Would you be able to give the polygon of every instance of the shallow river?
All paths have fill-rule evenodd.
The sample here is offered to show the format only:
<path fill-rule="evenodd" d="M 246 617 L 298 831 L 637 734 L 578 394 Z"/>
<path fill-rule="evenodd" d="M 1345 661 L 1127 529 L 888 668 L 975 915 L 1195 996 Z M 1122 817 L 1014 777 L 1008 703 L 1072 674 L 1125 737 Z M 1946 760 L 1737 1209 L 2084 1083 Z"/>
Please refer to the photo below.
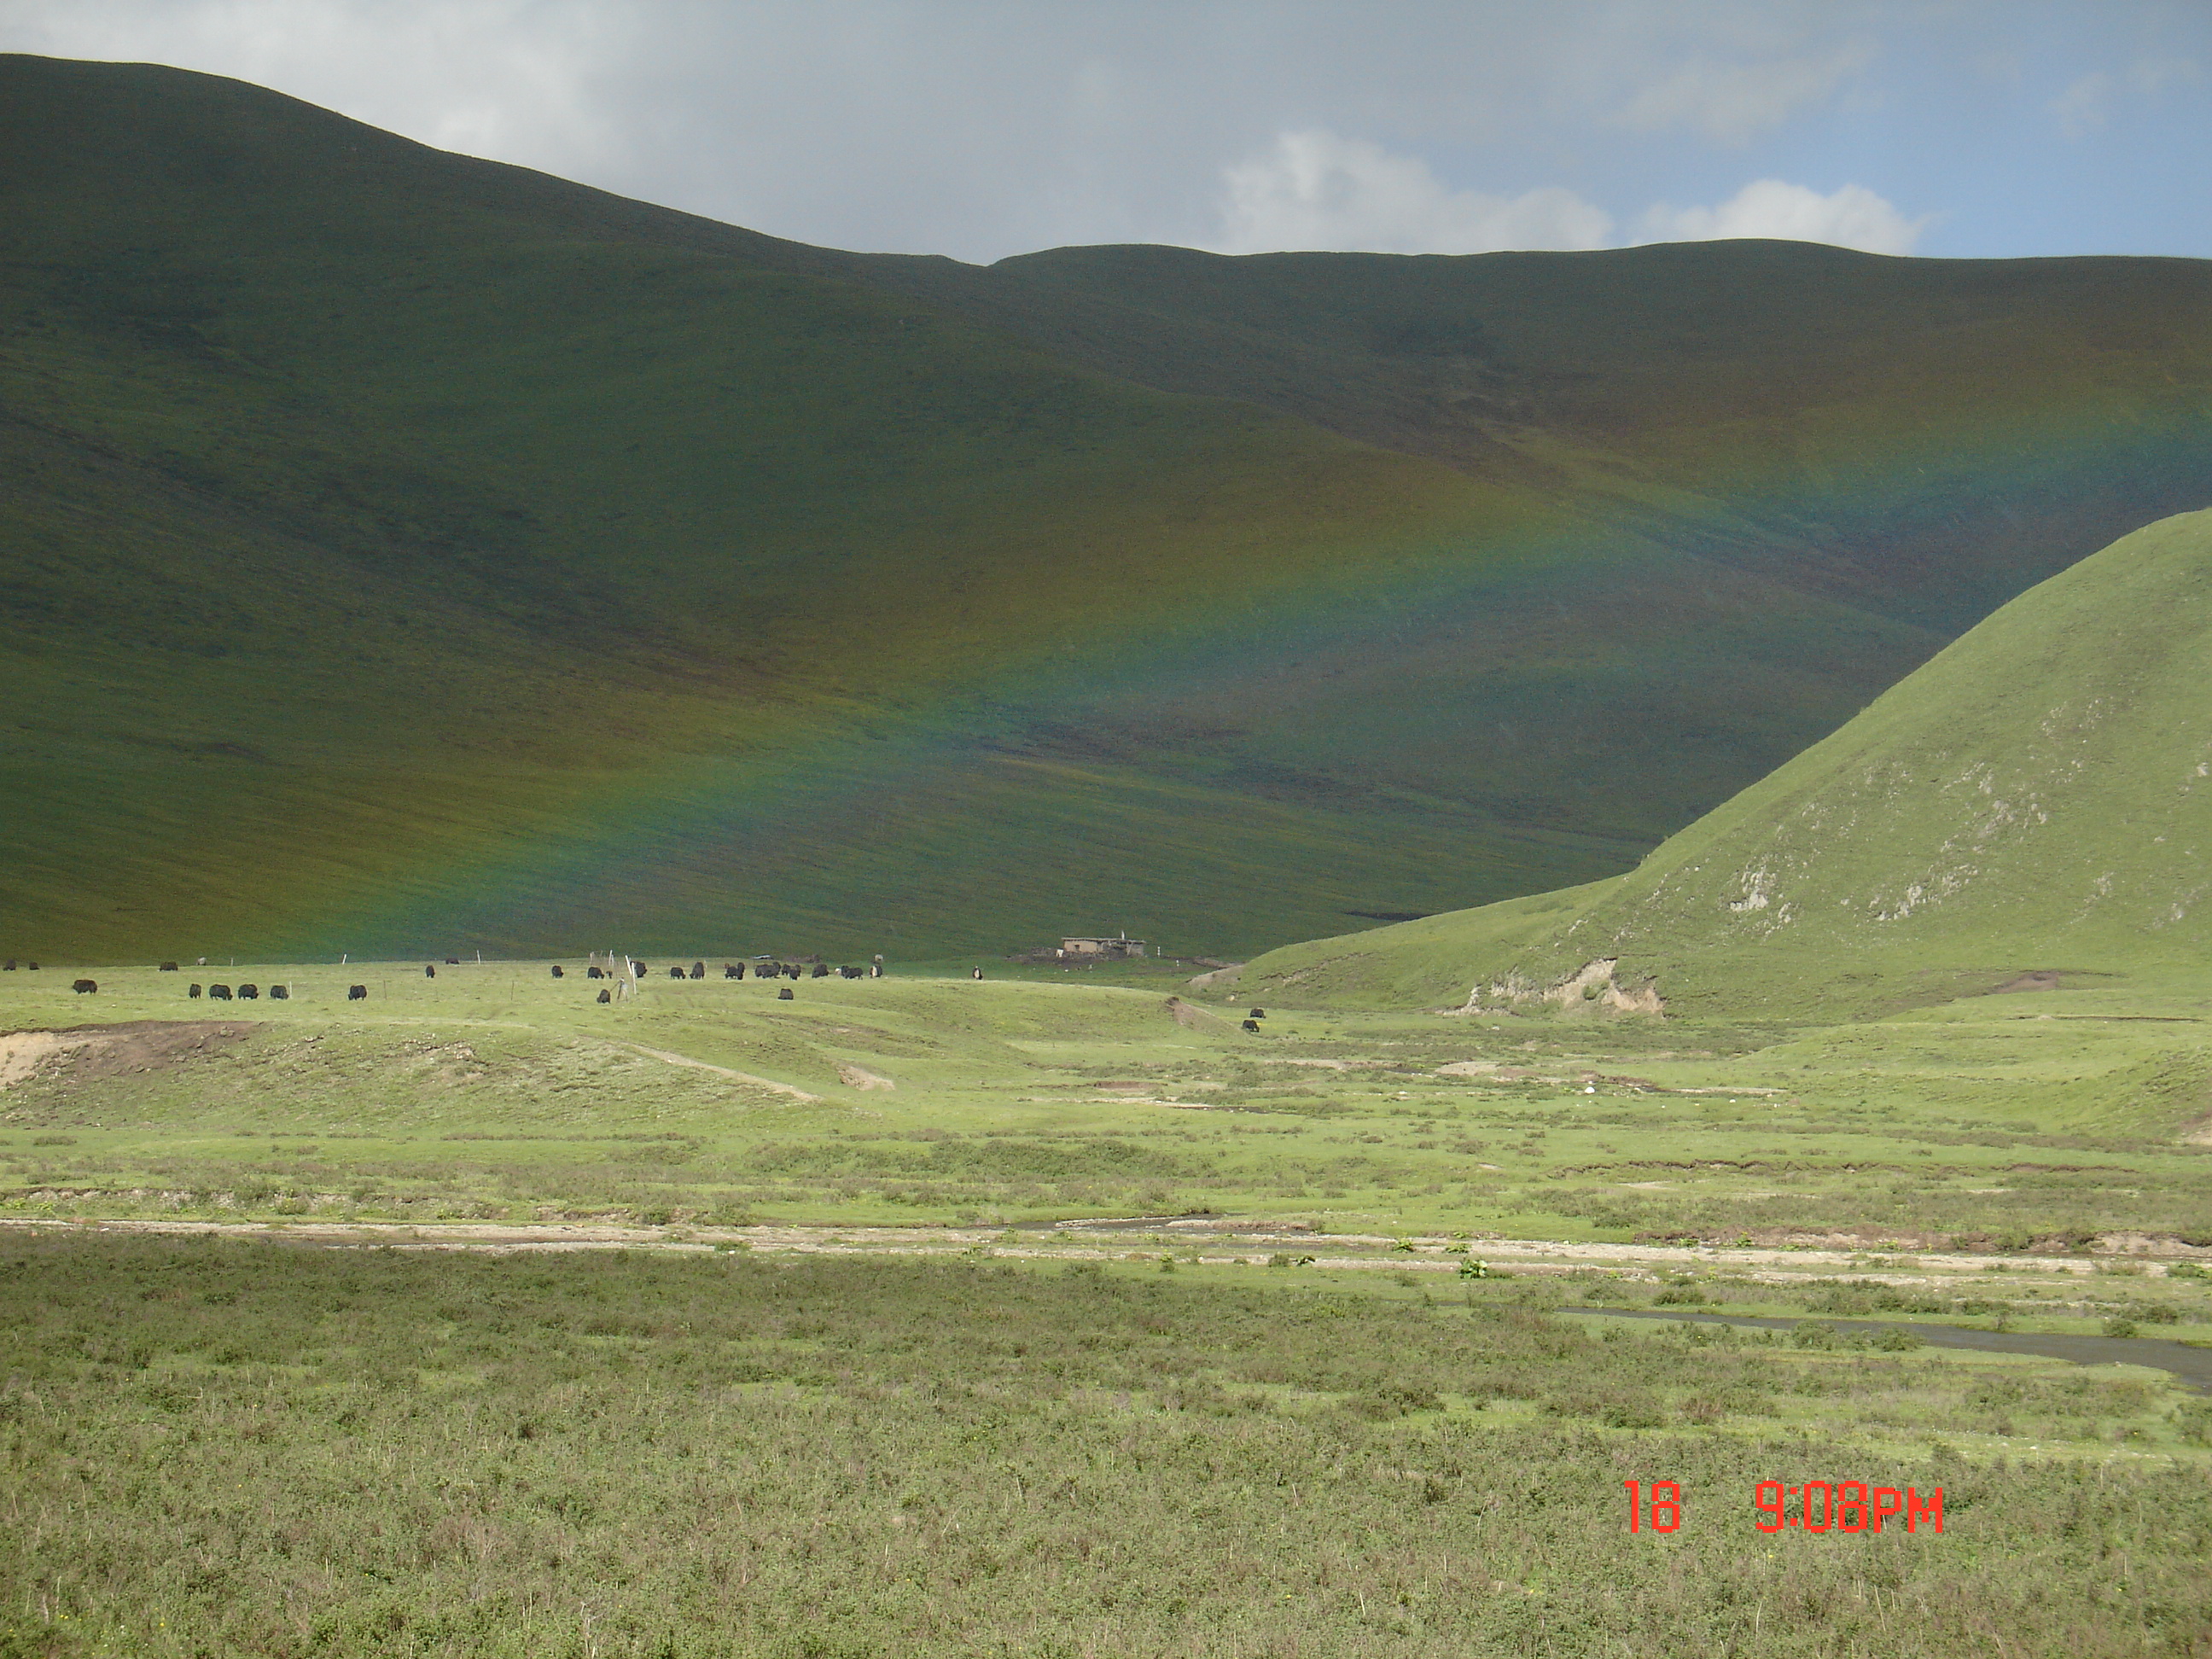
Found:
<path fill-rule="evenodd" d="M 2166 1370 L 2189 1389 L 2212 1395 L 2212 1350 L 2167 1340 L 2003 1332 L 1922 1322 L 1821 1318 L 1808 1322 L 1832 1326 L 1841 1333 L 1903 1330 L 1917 1335 L 1929 1346 L 2038 1355 L 2084 1364 L 2128 1364 Z M 1688 1311 L 1563 1306 L 1557 1312 L 1652 1319 L 1674 1322 L 1716 1323 L 1785 1331 L 1808 1321 Z"/>

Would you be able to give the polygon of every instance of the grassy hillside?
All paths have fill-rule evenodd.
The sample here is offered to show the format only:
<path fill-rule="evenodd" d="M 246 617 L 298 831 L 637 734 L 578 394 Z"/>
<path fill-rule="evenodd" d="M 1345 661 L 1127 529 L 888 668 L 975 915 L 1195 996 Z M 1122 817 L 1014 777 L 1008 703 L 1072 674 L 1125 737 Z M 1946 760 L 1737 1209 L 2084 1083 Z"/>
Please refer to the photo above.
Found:
<path fill-rule="evenodd" d="M 808 249 L 415 145 L 254 88 L 161 68 L 0 59 L 0 435 L 12 488 L 0 507 L 2 950 L 55 959 L 486 948 L 803 949 L 934 956 L 1116 927 L 1219 953 L 1606 874 L 1843 720 L 1992 605 L 2148 516 L 2199 501 L 2212 278 L 2185 261 L 1953 267 L 1765 245 L 1464 260 L 1213 259 L 1164 250 L 1073 250 L 988 269 Z"/>
<path fill-rule="evenodd" d="M 2064 538 L 2119 516 L 2130 526 L 2202 499 L 2196 441 L 2160 442 L 2199 417 L 2209 289 L 2202 261 L 2151 258 L 1905 260 L 1802 242 L 1741 241 L 1478 258 L 1293 252 L 1241 258 L 1150 246 L 1054 249 L 978 270 L 941 261 L 855 261 L 870 280 L 905 284 L 1074 358 L 1163 389 L 1247 399 L 1391 449 L 1433 456 L 1470 475 L 1583 488 L 1694 520 L 1724 511 L 1734 535 L 1708 521 L 1699 555 L 1956 631 L 2020 590 L 2021 573 L 2058 568 Z M 2003 536 L 1984 534 L 1998 496 L 2012 520 Z M 2166 383 L 2156 368 L 2177 359 L 2197 368 Z M 1945 569 L 1901 572 L 1939 556 Z"/>
<path fill-rule="evenodd" d="M 1553 999 L 1564 1006 L 1610 1007 L 1647 984 L 1675 1011 L 1856 1013 L 1977 992 L 2166 981 L 2203 988 L 2211 955 L 2212 728 L 2202 682 L 2212 650 L 2212 514 L 2197 512 L 2143 528 L 1996 611 L 1839 731 L 1663 844 L 1630 874 L 1595 884 L 1274 952 L 1253 963 L 1243 982 L 1289 994 L 1530 1004 L 1596 960 L 1619 959 Z"/>

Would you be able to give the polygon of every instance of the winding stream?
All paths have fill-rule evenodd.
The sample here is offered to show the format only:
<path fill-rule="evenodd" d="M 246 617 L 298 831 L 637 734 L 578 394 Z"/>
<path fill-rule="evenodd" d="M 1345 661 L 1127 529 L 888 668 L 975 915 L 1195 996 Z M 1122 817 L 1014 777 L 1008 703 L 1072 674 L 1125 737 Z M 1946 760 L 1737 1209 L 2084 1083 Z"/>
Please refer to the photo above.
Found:
<path fill-rule="evenodd" d="M 1711 1323 L 1786 1331 L 1807 1322 L 1831 1326 L 1842 1334 L 1903 1330 L 1915 1334 L 1929 1346 L 2035 1355 L 2083 1364 L 2128 1364 L 2166 1370 L 2191 1390 L 2212 1395 L 2212 1350 L 2169 1340 L 2005 1332 L 1914 1322 L 1814 1318 L 1778 1318 L 1682 1310 L 1595 1307 L 1561 1307 L 1555 1312 L 1658 1320 L 1671 1322 Z"/>

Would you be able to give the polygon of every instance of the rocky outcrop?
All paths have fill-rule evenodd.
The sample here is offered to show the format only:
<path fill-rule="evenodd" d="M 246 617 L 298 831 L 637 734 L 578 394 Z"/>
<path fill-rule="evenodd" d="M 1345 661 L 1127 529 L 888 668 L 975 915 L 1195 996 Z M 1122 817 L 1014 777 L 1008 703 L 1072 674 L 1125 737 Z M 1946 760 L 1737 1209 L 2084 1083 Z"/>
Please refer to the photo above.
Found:
<path fill-rule="evenodd" d="M 1532 1006 L 1553 1006 L 1568 1013 L 1664 1016 L 1665 1003 L 1652 981 L 1625 987 L 1616 979 L 1617 957 L 1590 959 L 1575 972 L 1547 985 L 1529 980 L 1516 970 L 1486 986 L 1477 982 L 1458 1012 L 1510 1012 Z"/>

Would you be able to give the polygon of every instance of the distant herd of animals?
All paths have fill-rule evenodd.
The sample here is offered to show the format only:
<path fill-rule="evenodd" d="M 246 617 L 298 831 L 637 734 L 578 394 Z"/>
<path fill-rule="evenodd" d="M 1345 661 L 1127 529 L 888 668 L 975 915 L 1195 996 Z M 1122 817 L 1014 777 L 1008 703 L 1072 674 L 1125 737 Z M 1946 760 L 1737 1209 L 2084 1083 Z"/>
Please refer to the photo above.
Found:
<path fill-rule="evenodd" d="M 865 969 L 845 964 L 834 969 L 818 960 L 811 965 L 762 957 L 750 964 L 753 977 L 763 981 L 837 976 L 849 980 L 882 976 L 881 958 Z M 679 964 L 669 966 L 666 976 L 678 981 L 698 981 L 708 976 L 704 961 L 695 961 L 688 970 Z M 726 980 L 743 980 L 747 976 L 748 964 L 740 961 L 723 963 L 720 976 Z M 653 970 L 641 961 L 628 961 L 630 981 L 644 981 Z M 591 965 L 585 969 L 588 979 L 617 979 L 621 977 L 613 969 Z M 595 1000 L 602 1005 L 614 1001 L 614 987 L 600 988 Z M 794 993 L 787 986 L 778 990 L 779 1000 L 793 1000 Z M 552 978 L 562 978 L 566 970 L 556 963 L 550 969 Z M 434 968 L 426 966 L 425 974 L 434 977 Z"/>
<path fill-rule="evenodd" d="M 866 969 L 845 964 L 834 969 L 817 960 L 810 965 L 763 957 L 750 963 L 754 977 L 763 980 L 839 977 L 848 980 L 882 976 L 881 957 Z M 253 983 L 228 984 L 190 982 L 187 992 L 188 999 L 256 1000 L 263 996 L 262 988 Z M 667 976 L 678 980 L 704 980 L 708 975 L 704 961 L 695 961 L 688 970 L 678 964 L 667 969 Z M 0 963 L 0 971 L 40 971 L 40 963 L 8 958 Z M 724 963 L 722 978 L 743 981 L 748 975 L 747 963 Z M 78 994 L 98 993 L 97 981 L 80 977 L 72 982 L 72 990 Z M 615 969 L 592 965 L 585 969 L 590 980 L 617 978 Z M 628 963 L 632 980 L 643 981 L 652 972 L 646 963 L 634 960 Z M 291 996 L 289 985 L 270 985 L 265 993 L 270 1000 L 287 1000 Z M 366 984 L 351 984 L 348 988 L 349 1001 L 366 1000 L 369 994 Z M 179 963 L 167 960 L 157 965 L 160 972 L 179 972 Z M 602 1004 L 612 1001 L 611 988 L 601 988 L 596 1000 Z M 556 963 L 550 968 L 551 978 L 565 978 L 565 968 Z M 425 978 L 437 977 L 437 963 L 424 964 Z M 779 998 L 789 1000 L 793 994 L 788 988 L 779 990 Z M 460 966 L 460 958 L 447 957 L 445 965 Z"/>
<path fill-rule="evenodd" d="M 843 964 L 835 969 L 817 960 L 810 966 L 764 957 L 750 963 L 753 976 L 762 981 L 837 976 L 848 981 L 883 975 L 881 957 L 866 969 Z M 263 994 L 257 984 L 191 983 L 186 994 L 192 999 L 255 1000 Z M 699 981 L 708 976 L 704 961 L 695 961 L 688 970 L 678 964 L 668 967 L 667 976 L 678 981 Z M 1241 1024 L 1245 1032 L 1261 1033 L 1266 1011 L 1254 1006 Z M 724 963 L 720 976 L 726 980 L 744 980 L 748 973 L 747 963 Z M 586 968 L 586 977 L 592 980 L 618 978 L 614 969 L 593 964 Z M 652 971 L 642 961 L 629 960 L 630 979 L 641 982 Z M 98 992 L 98 982 L 87 977 L 74 980 L 71 989 L 80 994 Z M 349 1001 L 367 1000 L 369 989 L 362 983 L 348 986 Z M 289 987 L 272 984 L 266 993 L 270 1000 L 289 1000 Z M 605 1005 L 614 1000 L 611 988 L 599 989 L 596 1000 Z M 158 964 L 161 972 L 179 972 L 179 963 L 168 960 Z M 551 978 L 564 979 L 565 969 L 556 963 L 549 968 Z M 14 957 L 0 963 L 0 971 L 15 971 L 19 964 Z M 437 978 L 437 963 L 424 964 L 425 978 Z M 787 986 L 778 990 L 779 1000 L 793 1000 L 793 992 Z M 460 966 L 460 958 L 447 957 L 445 965 Z M 24 964 L 33 972 L 40 964 L 33 960 Z M 980 967 L 973 976 L 982 978 Z"/>

